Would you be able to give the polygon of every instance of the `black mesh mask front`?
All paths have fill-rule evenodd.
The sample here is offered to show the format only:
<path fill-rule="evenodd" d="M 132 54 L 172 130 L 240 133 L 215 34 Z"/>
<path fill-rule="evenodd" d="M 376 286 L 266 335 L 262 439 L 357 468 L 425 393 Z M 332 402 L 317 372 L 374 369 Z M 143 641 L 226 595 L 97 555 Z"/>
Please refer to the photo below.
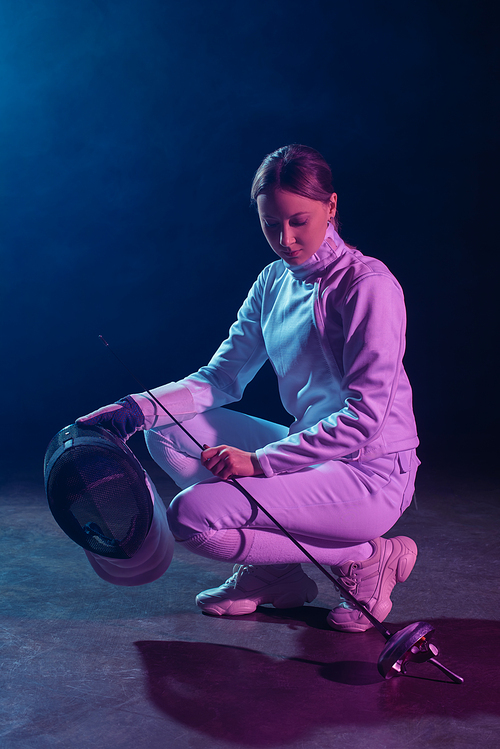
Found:
<path fill-rule="evenodd" d="M 46 491 L 49 507 L 57 523 L 68 536 L 85 550 L 107 557 L 118 559 L 132 558 L 140 548 L 148 533 L 153 518 L 153 503 L 143 468 L 130 450 L 120 439 L 100 426 L 84 427 L 74 424 L 60 431 L 52 440 L 46 452 L 44 469 Z"/>

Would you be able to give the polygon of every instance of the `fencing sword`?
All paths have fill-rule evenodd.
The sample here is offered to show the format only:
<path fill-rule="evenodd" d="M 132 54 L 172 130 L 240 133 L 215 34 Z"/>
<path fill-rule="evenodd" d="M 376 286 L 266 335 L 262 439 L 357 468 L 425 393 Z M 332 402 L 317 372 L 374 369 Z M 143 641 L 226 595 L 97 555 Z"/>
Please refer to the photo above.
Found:
<path fill-rule="evenodd" d="M 231 484 L 272 521 L 275 526 L 305 555 L 348 601 L 362 613 L 387 641 L 378 660 L 378 672 L 386 679 L 407 673 L 407 666 L 409 662 L 423 663 L 428 662 L 435 666 L 453 682 L 459 684 L 463 683 L 464 679 L 450 670 L 436 659 L 439 652 L 437 647 L 430 640 L 430 635 L 436 630 L 432 625 L 424 621 L 415 622 L 392 634 L 378 619 L 374 617 L 365 605 L 356 599 L 340 580 L 336 578 L 302 546 L 262 504 L 254 498 L 236 478 L 232 477 L 225 481 Z M 206 449 L 160 401 L 152 393 L 116 353 L 103 336 L 99 334 L 99 339 L 129 374 L 165 413 L 187 436 L 202 452 Z"/>

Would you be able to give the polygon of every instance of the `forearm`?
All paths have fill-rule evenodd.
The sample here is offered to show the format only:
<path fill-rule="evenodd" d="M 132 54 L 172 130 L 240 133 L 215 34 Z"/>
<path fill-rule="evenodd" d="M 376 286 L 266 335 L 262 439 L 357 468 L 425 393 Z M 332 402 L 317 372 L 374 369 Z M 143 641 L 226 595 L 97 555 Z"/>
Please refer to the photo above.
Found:
<path fill-rule="evenodd" d="M 144 429 L 166 426 L 175 423 L 169 414 L 181 422 L 193 418 L 197 412 L 193 397 L 189 390 L 181 383 L 173 382 L 153 389 L 148 392 L 138 393 L 131 396 L 140 408 L 144 416 Z"/>

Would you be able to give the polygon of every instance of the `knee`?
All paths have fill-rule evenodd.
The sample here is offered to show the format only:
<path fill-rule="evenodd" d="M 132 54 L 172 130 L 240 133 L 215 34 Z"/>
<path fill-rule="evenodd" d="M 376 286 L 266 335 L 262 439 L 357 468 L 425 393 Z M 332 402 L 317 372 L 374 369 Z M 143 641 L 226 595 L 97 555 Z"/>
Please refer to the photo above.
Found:
<path fill-rule="evenodd" d="M 179 519 L 179 511 L 181 499 L 179 493 L 172 501 L 167 509 L 167 519 L 169 527 L 176 540 L 186 540 L 185 528 L 182 528 Z"/>
<path fill-rule="evenodd" d="M 164 451 L 166 443 L 170 444 L 169 434 L 166 428 L 163 428 L 161 432 L 155 428 L 152 428 L 144 431 L 144 437 L 146 445 L 152 457 L 156 460 L 157 456 L 160 456 Z"/>
<path fill-rule="evenodd" d="M 152 458 L 173 480 L 180 489 L 185 489 L 190 486 L 211 477 L 211 473 L 201 464 L 200 454 L 190 447 L 182 444 L 178 437 L 179 427 L 164 427 L 160 430 L 152 429 L 145 432 L 146 445 Z"/>
<path fill-rule="evenodd" d="M 158 433 L 153 429 L 148 430 L 144 431 L 144 437 L 146 445 L 150 455 L 156 463 L 160 465 L 163 461 L 164 448 L 161 443 L 161 439 Z"/>
<path fill-rule="evenodd" d="M 189 488 L 178 494 L 171 503 L 167 510 L 167 518 L 169 527 L 176 540 L 184 541 L 201 532 L 206 530 L 207 522 L 196 501 L 196 493 Z"/>

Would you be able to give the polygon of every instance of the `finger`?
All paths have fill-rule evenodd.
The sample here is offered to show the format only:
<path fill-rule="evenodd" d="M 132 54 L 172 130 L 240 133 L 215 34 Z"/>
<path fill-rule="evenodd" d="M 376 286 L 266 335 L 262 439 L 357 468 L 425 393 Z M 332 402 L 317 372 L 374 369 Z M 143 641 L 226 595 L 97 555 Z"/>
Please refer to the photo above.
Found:
<path fill-rule="evenodd" d="M 201 461 L 203 466 L 216 475 L 221 466 L 219 467 L 220 460 L 216 454 L 209 457 L 202 457 Z"/>
<path fill-rule="evenodd" d="M 224 448 L 220 447 L 209 447 L 205 446 L 202 453 L 202 459 L 208 460 L 213 457 L 218 455 L 222 450 Z"/>
<path fill-rule="evenodd" d="M 231 469 L 226 466 L 224 466 L 223 470 L 218 474 L 218 478 L 222 479 L 223 480 L 228 480 L 234 476 L 235 475 L 232 471 Z"/>
<path fill-rule="evenodd" d="M 219 476 L 226 468 L 227 464 L 226 461 L 228 456 L 224 453 L 219 453 L 214 456 L 212 460 L 212 464 L 213 468 L 212 469 L 215 474 Z"/>
<path fill-rule="evenodd" d="M 111 405 L 100 408 L 84 416 L 77 418 L 76 423 L 81 422 L 85 423 L 93 419 L 105 418 L 107 417 L 111 418 L 112 414 L 116 411 L 121 409 L 123 407 L 118 404 L 111 404 Z"/>
<path fill-rule="evenodd" d="M 224 463 L 218 462 L 211 470 L 212 474 L 218 478 L 222 480 L 226 480 L 231 474 L 231 472 Z"/>
<path fill-rule="evenodd" d="M 224 478 L 231 474 L 232 469 L 227 461 L 228 454 L 217 454 L 208 462 L 207 467 L 213 474 L 219 478 Z"/>
<path fill-rule="evenodd" d="M 202 456 L 202 463 L 208 467 L 215 466 L 218 461 L 224 461 L 228 458 L 229 454 L 227 447 L 224 445 L 220 445 L 220 446 L 209 448 L 203 451 Z"/>
<path fill-rule="evenodd" d="M 217 452 L 212 452 L 208 453 L 204 452 L 201 457 L 201 461 L 203 465 L 211 470 L 219 461 L 219 456 Z"/>
<path fill-rule="evenodd" d="M 213 471 L 217 476 L 219 478 L 226 480 L 232 476 L 237 474 L 237 470 L 234 464 L 233 456 L 227 451 L 223 451 L 225 452 L 219 454 L 219 459 L 216 465 L 214 465 Z"/>

